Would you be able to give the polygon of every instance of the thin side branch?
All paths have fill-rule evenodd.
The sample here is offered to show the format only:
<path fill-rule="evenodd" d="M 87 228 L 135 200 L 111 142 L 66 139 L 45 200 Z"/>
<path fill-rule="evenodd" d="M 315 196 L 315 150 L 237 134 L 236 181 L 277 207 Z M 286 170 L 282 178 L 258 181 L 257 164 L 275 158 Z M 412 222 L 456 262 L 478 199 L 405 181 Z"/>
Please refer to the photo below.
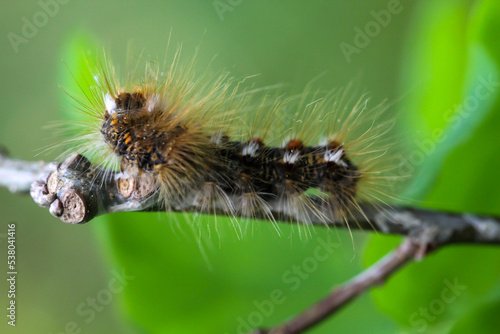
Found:
<path fill-rule="evenodd" d="M 359 295 L 365 292 L 373 286 L 382 284 L 387 278 L 407 263 L 414 259 L 421 249 L 420 245 L 409 239 L 405 239 L 399 247 L 360 274 L 333 291 L 323 299 L 287 322 L 271 329 L 262 329 L 254 331 L 253 334 L 295 334 L 302 333 L 323 321 L 353 300 Z"/>

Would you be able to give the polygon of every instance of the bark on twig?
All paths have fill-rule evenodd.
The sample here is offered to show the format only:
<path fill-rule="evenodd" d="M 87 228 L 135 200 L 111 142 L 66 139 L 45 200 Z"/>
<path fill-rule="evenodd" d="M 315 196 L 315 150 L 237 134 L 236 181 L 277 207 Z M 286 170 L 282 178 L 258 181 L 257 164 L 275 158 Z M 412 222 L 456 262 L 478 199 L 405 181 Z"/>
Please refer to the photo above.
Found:
<path fill-rule="evenodd" d="M 166 210 L 159 203 L 153 178 L 149 173 L 143 173 L 139 179 L 132 178 L 119 172 L 104 171 L 91 164 L 85 157 L 75 154 L 62 163 L 28 162 L 9 158 L 0 152 L 0 186 L 6 186 L 13 192 L 26 192 L 30 189 L 31 194 L 36 203 L 43 207 L 48 207 L 50 213 L 64 222 L 76 224 L 88 222 L 98 215 L 115 212 L 134 211 L 153 211 Z M 410 237 L 427 238 L 428 242 L 437 245 L 453 243 L 479 243 L 500 244 L 500 222 L 499 218 L 462 213 L 451 213 L 399 206 L 383 207 L 366 204 L 361 204 L 363 213 L 355 213 L 349 219 L 349 228 L 372 231 L 376 230 L 385 234 L 397 234 Z M 321 201 L 312 199 L 316 207 L 309 212 L 301 212 L 302 216 L 307 216 L 310 224 L 346 227 L 346 222 L 335 218 L 332 211 L 323 208 Z M 301 220 L 292 213 L 286 211 L 278 201 L 269 203 L 273 220 L 287 222 Z M 200 205 L 191 199 L 168 208 L 172 211 L 187 212 L 200 212 Z M 263 214 L 254 218 L 265 220 L 272 219 L 267 215 Z M 218 213 L 223 215 L 228 213 L 221 208 Z M 323 216 L 317 215 L 320 210 Z"/>
<path fill-rule="evenodd" d="M 0 146 L 0 187 L 7 187 L 11 193 L 29 193 L 31 185 L 35 180 L 42 179 L 57 168 L 57 163 L 48 163 L 40 161 L 38 162 L 30 162 L 9 158 L 5 149 Z"/>
<path fill-rule="evenodd" d="M 129 211 L 159 211 L 166 210 L 159 203 L 153 177 L 149 174 L 144 172 L 138 180 L 121 173 L 99 170 L 81 155 L 73 155 L 60 165 L 14 161 L 4 157 L 0 162 L 0 170 L 6 170 L 13 165 L 12 175 L 22 174 L 26 179 L 30 177 L 34 180 L 38 176 L 43 175 L 31 186 L 31 195 L 39 205 L 50 208 L 50 213 L 67 223 L 84 223 L 101 214 Z M 426 238 L 426 242 L 438 245 L 453 243 L 473 243 L 500 244 L 500 220 L 492 217 L 460 213 L 452 213 L 398 206 L 379 207 L 368 203 L 361 205 L 362 212 L 354 212 L 347 223 L 351 229 L 358 229 L 371 231 L 376 230 L 385 234 L 397 234 L 409 237 Z M 342 228 L 347 226 L 345 221 L 337 219 L 329 209 L 325 209 L 320 199 L 312 200 L 316 208 L 304 208 L 311 211 L 301 212 L 301 216 L 308 216 L 308 224 L 334 226 Z M 272 218 L 265 214 L 254 217 L 263 220 L 272 220 L 284 222 L 300 221 L 300 218 L 287 211 L 278 201 L 270 201 L 269 205 L 272 213 Z M 200 212 L 200 205 L 192 198 L 168 208 L 170 211 L 185 212 Z M 19 189 L 26 186 L 28 180 L 24 180 L 19 186 L 9 185 Z M 218 214 L 229 214 L 220 208 Z M 40 166 L 36 173 L 33 166 Z M 30 173 L 23 172 L 30 169 Z M 17 180 L 14 176 L 11 180 Z M 238 215 L 238 211 L 232 214 Z M 321 216 L 316 213 L 321 212 Z"/>

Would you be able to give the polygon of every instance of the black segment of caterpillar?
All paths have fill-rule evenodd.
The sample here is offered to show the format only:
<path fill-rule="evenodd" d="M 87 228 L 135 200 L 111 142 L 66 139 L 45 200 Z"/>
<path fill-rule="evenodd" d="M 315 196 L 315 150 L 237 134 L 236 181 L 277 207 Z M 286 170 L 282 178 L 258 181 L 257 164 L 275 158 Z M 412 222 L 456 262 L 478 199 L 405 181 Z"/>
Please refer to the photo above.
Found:
<path fill-rule="evenodd" d="M 281 147 L 268 147 L 260 137 L 252 138 L 246 141 L 235 141 L 223 132 L 212 134 L 200 123 L 186 121 L 175 108 L 166 109 L 158 104 L 158 97 L 153 95 L 147 96 L 139 90 L 132 92 L 123 92 L 105 97 L 106 110 L 100 131 L 105 141 L 120 160 L 121 169 L 132 175 L 144 172 L 153 173 L 168 207 L 180 201 L 192 200 L 204 211 L 210 213 L 213 206 L 222 207 L 234 214 L 251 217 L 266 210 L 266 202 L 278 200 L 290 211 L 296 211 L 295 217 L 300 217 L 301 206 L 308 205 L 307 192 L 313 188 L 325 194 L 326 206 L 337 212 L 337 216 L 343 216 L 355 202 L 358 184 L 363 174 L 348 156 L 344 145 L 336 140 L 326 141 L 324 145 L 306 146 L 300 139 L 290 139 Z M 307 223 L 307 217 L 302 217 L 303 223 Z"/>

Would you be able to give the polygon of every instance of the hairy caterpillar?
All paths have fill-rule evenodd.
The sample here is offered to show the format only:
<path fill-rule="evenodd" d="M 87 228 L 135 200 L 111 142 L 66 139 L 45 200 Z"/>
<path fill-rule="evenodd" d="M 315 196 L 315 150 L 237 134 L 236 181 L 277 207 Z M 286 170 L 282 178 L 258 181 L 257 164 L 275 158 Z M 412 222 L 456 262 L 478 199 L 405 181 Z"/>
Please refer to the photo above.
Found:
<path fill-rule="evenodd" d="M 293 219 L 306 225 L 313 215 L 325 222 L 330 219 L 346 219 L 355 210 L 361 211 L 358 201 L 374 199 L 384 202 L 382 186 L 391 179 L 381 161 L 387 151 L 384 136 L 390 128 L 391 122 L 381 120 L 380 116 L 386 108 L 384 102 L 369 108 L 366 94 L 354 99 L 348 89 L 334 91 L 324 94 L 307 89 L 303 94 L 290 98 L 279 97 L 273 90 L 244 88 L 243 81 L 232 80 L 227 72 L 214 79 L 195 75 L 192 62 L 181 65 L 178 51 L 171 64 L 162 66 L 155 62 L 145 62 L 143 73 L 139 75 L 133 70 L 123 82 L 106 57 L 87 58 L 88 74 L 80 84 L 83 94 L 82 98 L 71 95 L 86 118 L 75 124 L 79 134 L 71 141 L 75 149 L 92 158 L 110 169 L 118 169 L 136 179 L 145 173 L 152 175 L 166 211 L 188 201 L 202 213 L 214 213 L 220 209 L 231 217 L 267 217 L 275 223 L 269 203 L 276 204 Z"/>

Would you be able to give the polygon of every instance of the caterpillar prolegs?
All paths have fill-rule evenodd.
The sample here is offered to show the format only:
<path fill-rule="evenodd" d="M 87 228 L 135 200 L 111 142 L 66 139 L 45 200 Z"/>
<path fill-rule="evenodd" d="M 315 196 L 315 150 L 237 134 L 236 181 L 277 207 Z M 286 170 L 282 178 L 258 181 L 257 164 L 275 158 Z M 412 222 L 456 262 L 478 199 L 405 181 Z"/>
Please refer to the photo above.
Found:
<path fill-rule="evenodd" d="M 177 55 L 171 65 L 162 67 L 155 63 L 145 63 L 144 73 L 138 81 L 131 75 L 123 84 L 108 60 L 88 61 L 90 75 L 80 84 L 84 93 L 83 98 L 74 97 L 81 111 L 88 116 L 85 121 L 78 123 L 79 135 L 73 141 L 79 143 L 77 148 L 109 168 L 118 168 L 134 178 L 146 173 L 153 176 L 164 206 L 168 209 L 187 202 L 198 208 L 201 213 L 214 213 L 216 208 L 233 217 L 267 217 L 274 220 L 268 203 L 276 203 L 291 217 L 306 225 L 313 214 L 326 221 L 332 217 L 343 219 L 354 210 L 361 210 L 358 203 L 360 199 L 372 197 L 382 200 L 383 190 L 377 185 L 390 179 L 380 162 L 387 150 L 383 137 L 390 128 L 390 123 L 379 118 L 385 109 L 384 104 L 377 104 L 369 111 L 367 95 L 355 99 L 347 89 L 323 94 L 308 90 L 296 97 L 283 98 L 270 89 L 242 88 L 244 80 L 239 82 L 229 78 L 227 73 L 213 80 L 194 74 L 193 64 L 180 65 Z"/>

